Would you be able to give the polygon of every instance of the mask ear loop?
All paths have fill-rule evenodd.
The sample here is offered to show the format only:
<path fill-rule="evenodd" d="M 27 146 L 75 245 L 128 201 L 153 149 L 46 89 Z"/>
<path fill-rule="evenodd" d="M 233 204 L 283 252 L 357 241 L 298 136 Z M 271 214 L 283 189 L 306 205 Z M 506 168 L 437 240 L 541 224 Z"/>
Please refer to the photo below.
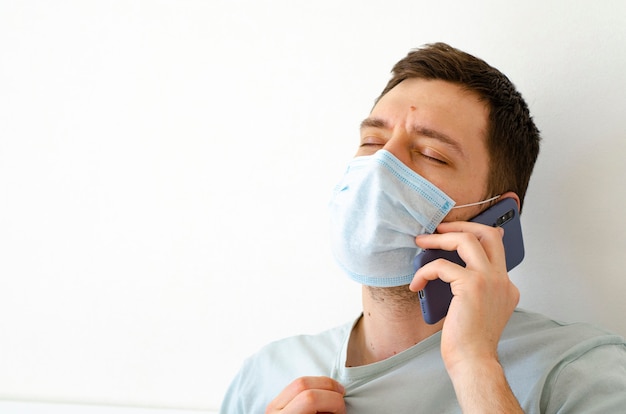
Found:
<path fill-rule="evenodd" d="M 497 195 L 495 196 L 490 198 L 482 201 L 472 203 L 456 206 L 455 206 L 451 209 L 455 209 L 468 207 L 475 206 L 491 202 L 499 198 L 502 195 Z"/>

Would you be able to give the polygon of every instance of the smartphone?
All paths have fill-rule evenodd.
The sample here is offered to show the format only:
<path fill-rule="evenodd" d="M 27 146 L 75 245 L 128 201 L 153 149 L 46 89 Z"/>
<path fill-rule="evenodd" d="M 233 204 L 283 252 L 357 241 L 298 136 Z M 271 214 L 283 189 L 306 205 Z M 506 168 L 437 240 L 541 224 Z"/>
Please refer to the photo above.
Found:
<path fill-rule="evenodd" d="M 500 225 L 504 230 L 503 242 L 505 251 L 506 267 L 508 272 L 519 264 L 524 259 L 524 246 L 517 202 L 511 198 L 505 198 L 470 220 L 471 221 L 495 227 Z M 424 289 L 418 292 L 419 298 L 424 319 L 428 324 L 435 324 L 446 316 L 453 295 L 449 284 L 439 279 L 428 282 Z M 456 251 L 448 251 L 436 249 L 428 249 L 421 252 L 415 258 L 413 262 L 415 271 L 435 259 L 442 258 L 458 264 L 465 267 L 465 264 Z"/>

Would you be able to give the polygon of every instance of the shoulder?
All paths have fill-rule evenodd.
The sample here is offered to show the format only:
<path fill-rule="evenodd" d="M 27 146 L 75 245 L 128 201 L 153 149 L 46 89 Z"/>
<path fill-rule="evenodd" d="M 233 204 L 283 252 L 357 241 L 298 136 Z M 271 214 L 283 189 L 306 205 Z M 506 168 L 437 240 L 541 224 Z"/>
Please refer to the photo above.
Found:
<path fill-rule="evenodd" d="M 531 340 L 554 341 L 565 346 L 577 344 L 587 339 L 611 343 L 624 343 L 624 339 L 618 335 L 600 327 L 586 323 L 568 323 L 549 318 L 544 315 L 520 309 L 517 309 L 512 315 L 502 336 L 503 341 L 519 341 L 527 338 Z"/>
<path fill-rule="evenodd" d="M 501 337 L 498 351 L 503 364 L 526 371 L 532 368 L 538 373 L 554 369 L 556 365 L 572 360 L 580 358 L 593 349 L 605 347 L 614 347 L 625 349 L 626 343 L 622 337 L 604 329 L 587 323 L 565 323 L 552 319 L 540 314 L 517 309 L 510 319 Z"/>
<path fill-rule="evenodd" d="M 503 354 L 514 358 L 516 357 L 534 355 L 534 360 L 537 364 L 542 361 L 548 364 L 552 362 L 578 358 L 589 351 L 602 346 L 624 348 L 626 344 L 624 338 L 598 326 L 586 323 L 565 323 L 547 317 L 543 315 L 522 310 L 516 310 L 512 316 L 501 338 L 500 350 Z"/>
<path fill-rule="evenodd" d="M 321 361 L 332 361 L 334 356 L 338 353 L 348 335 L 353 324 L 352 322 L 315 334 L 290 336 L 267 344 L 245 361 L 246 368 L 261 371 L 270 369 L 274 372 L 296 373 L 300 370 L 318 372 L 322 371 L 327 367 Z"/>
<path fill-rule="evenodd" d="M 312 369 L 316 371 L 322 368 L 316 361 L 320 359 L 328 360 L 332 361 L 334 356 L 338 353 L 349 334 L 354 323 L 350 322 L 315 334 L 296 335 L 280 339 L 272 342 L 266 345 L 246 360 L 246 364 L 254 366 L 257 369 L 263 369 L 270 363 L 272 370 L 289 370 L 294 367 L 309 365 L 307 368 Z"/>
<path fill-rule="evenodd" d="M 527 407 L 541 407 L 529 412 L 609 412 L 626 404 L 626 343 L 624 338 L 598 326 L 585 323 L 566 323 L 554 320 L 543 315 L 517 309 L 512 316 L 502 337 L 499 350 L 503 364 L 509 372 L 511 385 L 520 400 Z"/>

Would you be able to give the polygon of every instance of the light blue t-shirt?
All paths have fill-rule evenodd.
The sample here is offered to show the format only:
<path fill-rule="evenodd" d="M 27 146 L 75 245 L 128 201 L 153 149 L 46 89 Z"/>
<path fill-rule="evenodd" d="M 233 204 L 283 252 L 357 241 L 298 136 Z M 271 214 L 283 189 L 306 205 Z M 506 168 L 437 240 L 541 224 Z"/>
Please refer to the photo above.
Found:
<path fill-rule="evenodd" d="M 346 389 L 345 401 L 348 413 L 368 414 L 397 413 L 460 413 L 453 387 L 440 356 L 440 332 L 388 359 L 369 365 L 350 368 L 345 367 L 348 340 L 354 322 L 318 334 L 291 337 L 269 344 L 247 360 L 233 381 L 226 395 L 220 413 L 225 414 L 264 413 L 267 405 L 293 380 L 302 376 L 329 376 L 339 381 Z M 511 389 L 526 413 L 626 413 L 626 343 L 623 338 L 587 324 L 563 324 L 534 313 L 516 309 L 502 335 L 499 346 L 499 357 Z"/>

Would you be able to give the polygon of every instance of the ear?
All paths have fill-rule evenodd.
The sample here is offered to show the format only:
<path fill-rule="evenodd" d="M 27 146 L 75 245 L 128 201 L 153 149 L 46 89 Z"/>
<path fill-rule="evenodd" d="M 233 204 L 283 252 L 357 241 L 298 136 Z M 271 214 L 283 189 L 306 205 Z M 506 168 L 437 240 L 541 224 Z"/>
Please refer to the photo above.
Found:
<path fill-rule="evenodd" d="M 521 210 L 521 205 L 519 196 L 516 193 L 512 192 L 506 192 L 500 196 L 500 200 L 503 199 L 507 198 L 511 198 L 515 200 L 517 204 L 518 210 L 518 211 Z"/>

